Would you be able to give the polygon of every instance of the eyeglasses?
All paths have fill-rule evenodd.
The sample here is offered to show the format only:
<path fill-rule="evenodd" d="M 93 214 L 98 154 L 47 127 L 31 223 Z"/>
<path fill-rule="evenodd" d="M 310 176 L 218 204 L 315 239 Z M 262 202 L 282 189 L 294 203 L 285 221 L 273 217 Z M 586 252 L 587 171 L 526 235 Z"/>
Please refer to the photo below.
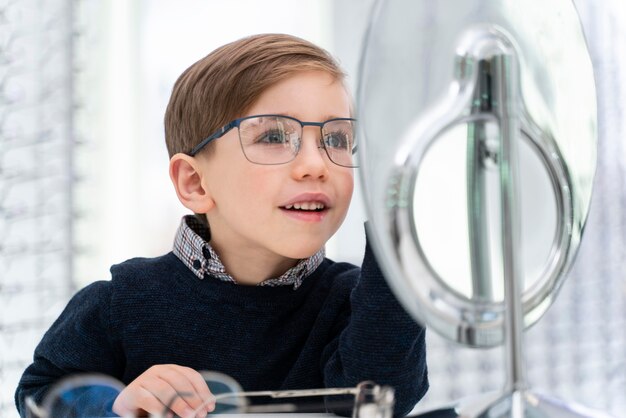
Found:
<path fill-rule="evenodd" d="M 193 411 L 192 416 L 204 415 L 205 405 L 214 404 L 215 408 L 210 415 L 228 415 L 250 413 L 290 413 L 317 412 L 325 410 L 352 412 L 354 418 L 392 418 L 395 401 L 394 390 L 391 386 L 378 385 L 370 381 L 363 382 L 354 387 L 286 390 L 275 390 L 244 392 L 238 382 L 231 377 L 220 372 L 199 371 L 213 395 Z M 112 416 L 111 408 L 114 401 L 124 388 L 122 383 L 111 377 L 94 374 L 69 376 L 56 383 L 45 396 L 41 405 L 37 405 L 32 397 L 26 397 L 26 418 L 47 418 L 72 417 L 79 418 Z M 171 407 L 176 399 L 194 396 L 190 393 L 178 392 L 165 406 L 161 415 L 149 415 L 155 418 L 172 415 Z M 265 397 L 279 401 L 270 402 L 252 403 L 251 399 Z M 304 399 L 310 397 L 325 397 L 321 402 L 306 402 Z"/>
<path fill-rule="evenodd" d="M 194 156 L 208 144 L 221 137 L 234 128 L 238 128 L 241 147 L 246 159 L 254 164 L 271 165 L 284 164 L 294 160 L 301 147 L 302 134 L 304 126 L 315 126 L 320 128 L 321 134 L 319 148 L 324 148 L 329 160 L 340 166 L 352 168 L 357 167 L 356 153 L 355 130 L 356 119 L 348 118 L 336 118 L 321 122 L 303 122 L 293 117 L 270 114 L 266 115 L 256 115 L 235 119 L 210 136 L 199 143 L 188 155 Z"/>

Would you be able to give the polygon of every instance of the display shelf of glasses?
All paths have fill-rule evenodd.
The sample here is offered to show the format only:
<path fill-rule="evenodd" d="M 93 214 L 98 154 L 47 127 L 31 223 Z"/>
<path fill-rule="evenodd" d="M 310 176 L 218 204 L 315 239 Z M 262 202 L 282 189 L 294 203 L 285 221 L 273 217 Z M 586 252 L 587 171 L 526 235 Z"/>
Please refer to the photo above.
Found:
<path fill-rule="evenodd" d="M 0 1 L 0 354 L 0 417 L 13 417 L 17 415 L 13 395 L 22 372 L 31 360 L 35 345 L 60 311 L 72 292 L 72 189 L 74 178 L 72 166 L 74 101 L 72 85 L 74 73 L 73 56 L 73 0 L 54 0 L 46 1 L 24 0 L 20 1 Z"/>

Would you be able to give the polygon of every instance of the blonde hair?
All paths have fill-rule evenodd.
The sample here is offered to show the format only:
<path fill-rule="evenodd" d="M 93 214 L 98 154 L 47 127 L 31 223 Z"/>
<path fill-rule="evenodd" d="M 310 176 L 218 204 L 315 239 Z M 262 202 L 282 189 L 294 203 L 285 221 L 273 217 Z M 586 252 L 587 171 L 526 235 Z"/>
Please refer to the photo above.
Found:
<path fill-rule="evenodd" d="M 177 153 L 187 153 L 201 141 L 235 118 L 243 116 L 266 89 L 298 72 L 316 70 L 328 73 L 336 80 L 343 82 L 345 75 L 334 58 L 325 50 L 301 38 L 284 34 L 262 34 L 244 38 L 225 45 L 215 50 L 192 65 L 182 73 L 174 85 L 164 119 L 166 144 L 170 157 Z"/>

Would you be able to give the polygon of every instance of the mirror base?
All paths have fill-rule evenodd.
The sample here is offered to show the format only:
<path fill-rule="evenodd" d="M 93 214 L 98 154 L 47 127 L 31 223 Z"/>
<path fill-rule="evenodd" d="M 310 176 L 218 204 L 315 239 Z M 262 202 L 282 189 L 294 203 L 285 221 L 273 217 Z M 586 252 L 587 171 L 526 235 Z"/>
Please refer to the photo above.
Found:
<path fill-rule="evenodd" d="M 611 415 L 582 406 L 572 402 L 568 402 L 530 391 L 514 391 L 503 393 L 497 391 L 465 398 L 444 407 L 417 413 L 409 417 L 422 418 L 612 418 Z"/>

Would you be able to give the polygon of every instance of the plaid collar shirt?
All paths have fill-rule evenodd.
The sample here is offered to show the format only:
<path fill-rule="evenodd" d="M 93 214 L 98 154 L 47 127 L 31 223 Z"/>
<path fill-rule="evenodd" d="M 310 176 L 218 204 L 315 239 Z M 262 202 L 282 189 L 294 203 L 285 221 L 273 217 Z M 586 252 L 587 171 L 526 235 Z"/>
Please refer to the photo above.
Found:
<path fill-rule="evenodd" d="M 210 229 L 193 215 L 188 215 L 183 217 L 175 238 L 173 249 L 173 253 L 201 280 L 211 276 L 227 282 L 236 283 L 235 279 L 227 272 L 219 257 L 209 243 L 210 239 Z M 310 257 L 299 261 L 297 265 L 293 267 L 279 277 L 269 279 L 259 283 L 259 286 L 277 286 L 292 285 L 296 289 L 300 286 L 305 277 L 312 273 L 323 261 L 325 254 L 324 247 Z"/>

